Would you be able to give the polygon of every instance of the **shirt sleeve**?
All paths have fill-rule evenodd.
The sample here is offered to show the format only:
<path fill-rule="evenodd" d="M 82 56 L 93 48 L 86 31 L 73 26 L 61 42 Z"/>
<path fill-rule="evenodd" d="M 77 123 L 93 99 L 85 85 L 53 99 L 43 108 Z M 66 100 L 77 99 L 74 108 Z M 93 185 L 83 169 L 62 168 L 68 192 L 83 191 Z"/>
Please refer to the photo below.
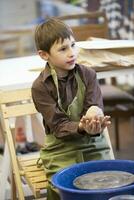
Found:
<path fill-rule="evenodd" d="M 45 86 L 38 86 L 38 88 L 37 88 L 33 86 L 32 89 L 32 96 L 36 109 L 42 114 L 45 124 L 45 129 L 47 129 L 46 134 L 52 133 L 58 138 L 62 138 L 69 139 L 75 137 L 82 137 L 80 133 L 78 131 L 78 126 L 79 122 L 71 121 L 68 117 L 59 107 L 56 100 L 55 99 L 47 89 Z"/>

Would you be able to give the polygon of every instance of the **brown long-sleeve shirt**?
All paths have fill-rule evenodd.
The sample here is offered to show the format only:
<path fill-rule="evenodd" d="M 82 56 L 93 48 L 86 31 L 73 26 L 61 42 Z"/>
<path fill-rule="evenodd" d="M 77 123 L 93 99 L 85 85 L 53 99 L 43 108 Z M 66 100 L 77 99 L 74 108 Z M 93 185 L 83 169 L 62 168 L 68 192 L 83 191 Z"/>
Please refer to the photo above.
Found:
<path fill-rule="evenodd" d="M 57 91 L 55 86 L 51 75 L 49 66 L 47 65 L 44 70 L 40 73 L 39 77 L 34 81 L 32 88 L 32 95 L 35 106 L 38 111 L 42 114 L 43 118 L 43 123 L 47 134 L 53 133 L 57 138 L 69 138 L 73 136 L 76 137 L 80 135 L 78 132 L 78 126 L 79 122 L 73 121 L 71 121 L 68 117 L 60 108 L 58 104 L 58 100 Z M 62 105 L 65 111 L 66 110 L 67 110 L 68 105 L 71 103 L 76 94 L 77 90 L 77 83 L 74 74 L 76 70 L 77 70 L 81 78 L 85 85 L 86 90 L 85 93 L 83 110 L 81 114 L 80 118 L 84 115 L 89 107 L 93 105 L 96 105 L 103 109 L 103 104 L 102 97 L 99 85 L 97 80 L 95 71 L 88 67 L 76 64 L 75 68 L 73 70 L 69 71 L 68 76 L 63 78 L 58 79 L 59 89 L 60 96 Z"/>

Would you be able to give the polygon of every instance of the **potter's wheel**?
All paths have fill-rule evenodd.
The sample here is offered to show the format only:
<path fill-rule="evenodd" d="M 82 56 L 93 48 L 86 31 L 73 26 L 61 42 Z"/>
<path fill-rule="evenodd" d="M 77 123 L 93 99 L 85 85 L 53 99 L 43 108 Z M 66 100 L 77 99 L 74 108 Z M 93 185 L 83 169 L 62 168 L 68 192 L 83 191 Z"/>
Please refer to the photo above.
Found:
<path fill-rule="evenodd" d="M 89 173 L 79 176 L 78 177 L 74 179 L 73 184 L 76 188 L 83 189 L 108 189 L 120 187 L 128 185 L 134 183 L 134 175 L 131 173 L 130 173 L 123 171 L 98 171 L 100 172 L 95 172 Z"/>

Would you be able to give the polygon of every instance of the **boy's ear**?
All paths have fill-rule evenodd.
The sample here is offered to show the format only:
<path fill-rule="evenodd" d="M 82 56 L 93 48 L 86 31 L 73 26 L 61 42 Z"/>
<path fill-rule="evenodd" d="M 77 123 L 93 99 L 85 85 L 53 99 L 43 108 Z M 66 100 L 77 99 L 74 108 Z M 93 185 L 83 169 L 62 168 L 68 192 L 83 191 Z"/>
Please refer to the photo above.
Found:
<path fill-rule="evenodd" d="M 49 55 L 46 51 L 38 50 L 38 54 L 39 54 L 41 58 L 47 61 L 49 56 Z"/>

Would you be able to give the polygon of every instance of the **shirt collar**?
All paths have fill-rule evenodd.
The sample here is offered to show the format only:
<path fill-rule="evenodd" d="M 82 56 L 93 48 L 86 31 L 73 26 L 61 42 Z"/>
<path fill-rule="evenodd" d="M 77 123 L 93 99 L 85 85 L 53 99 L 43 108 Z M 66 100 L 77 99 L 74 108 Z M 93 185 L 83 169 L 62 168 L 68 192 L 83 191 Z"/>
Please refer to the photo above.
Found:
<path fill-rule="evenodd" d="M 43 76 L 42 81 L 43 79 L 43 83 L 49 76 L 51 76 L 50 66 L 49 65 L 47 61 L 45 68 L 42 72 Z M 76 72 L 77 68 L 77 64 L 76 64 L 73 70 L 71 70 L 69 74 L 74 74 Z"/>
<path fill-rule="evenodd" d="M 42 81 L 43 79 L 43 83 L 49 76 L 51 76 L 50 68 L 48 63 L 47 62 L 45 68 L 42 72 L 43 76 Z"/>

